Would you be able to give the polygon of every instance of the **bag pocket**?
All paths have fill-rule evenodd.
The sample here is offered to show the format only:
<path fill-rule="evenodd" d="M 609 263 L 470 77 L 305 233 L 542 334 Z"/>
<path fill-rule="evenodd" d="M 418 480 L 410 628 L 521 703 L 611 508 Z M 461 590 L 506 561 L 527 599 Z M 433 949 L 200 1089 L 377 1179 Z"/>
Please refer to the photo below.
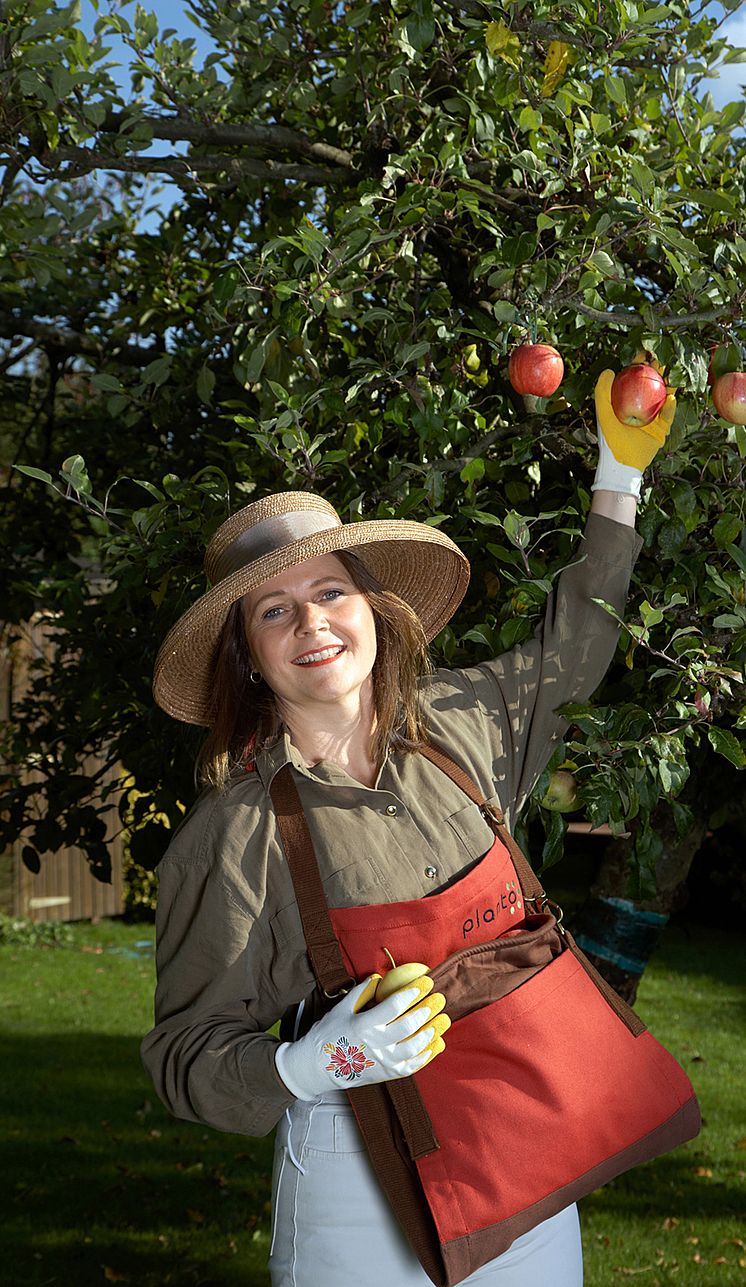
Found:
<path fill-rule="evenodd" d="M 496 939 L 456 952 L 430 972 L 435 988 L 445 995 L 447 1013 L 453 1022 L 507 996 L 527 983 L 533 976 L 551 963 L 563 951 L 563 942 L 554 916 L 547 913 L 528 917 L 518 929 L 508 931 Z"/>
<path fill-rule="evenodd" d="M 615 1175 L 643 1158 L 625 1161 L 623 1155 L 672 1118 L 694 1093 L 682 1069 L 647 1031 L 637 1038 L 608 1004 L 574 954 L 567 949 L 508 994 L 461 1017 L 448 1032 L 445 1051 L 414 1077 L 440 1146 L 416 1162 L 442 1242 L 503 1221 L 580 1181 L 580 1193 L 598 1186 L 593 1173 L 611 1158 L 618 1158 L 610 1170 Z M 582 1176 L 589 1176 L 590 1188 L 582 1184 Z"/>

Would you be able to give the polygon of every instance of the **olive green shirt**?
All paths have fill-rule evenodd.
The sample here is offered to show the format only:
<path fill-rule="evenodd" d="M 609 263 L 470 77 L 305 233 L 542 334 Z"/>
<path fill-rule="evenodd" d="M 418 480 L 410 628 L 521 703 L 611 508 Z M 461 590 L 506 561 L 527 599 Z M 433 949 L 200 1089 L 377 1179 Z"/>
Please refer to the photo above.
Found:
<path fill-rule="evenodd" d="M 294 893 L 268 790 L 276 770 L 290 760 L 312 836 L 329 906 L 355 906 L 418 898 L 435 892 L 488 851 L 494 837 L 478 807 L 445 775 L 419 753 L 389 754 L 373 787 L 364 786 L 330 761 L 307 767 L 285 732 L 226 793 L 204 793 L 178 829 L 158 869 L 156 1025 L 142 1043 L 143 1058 L 161 1099 L 176 1116 L 208 1124 L 222 1131 L 266 1135 L 293 1100 L 274 1068 L 276 1038 L 265 1031 L 314 988 Z M 591 597 L 606 599 L 622 613 L 632 566 L 641 544 L 633 529 L 592 513 L 574 562 L 562 572 L 547 603 L 544 622 L 532 639 L 490 662 L 459 670 L 441 670 L 423 680 L 423 705 L 433 743 L 443 746 L 509 818 L 516 816 L 566 727 L 556 707 L 589 697 L 603 677 L 615 649 L 618 626 Z"/>

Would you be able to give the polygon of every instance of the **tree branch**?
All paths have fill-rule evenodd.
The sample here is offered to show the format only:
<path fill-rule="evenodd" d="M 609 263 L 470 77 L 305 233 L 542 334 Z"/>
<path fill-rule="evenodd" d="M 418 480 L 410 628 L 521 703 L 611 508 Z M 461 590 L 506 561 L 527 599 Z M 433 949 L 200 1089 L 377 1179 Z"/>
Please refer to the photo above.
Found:
<path fill-rule="evenodd" d="M 660 330 L 671 330 L 694 325 L 721 321 L 728 318 L 733 319 L 741 315 L 742 305 L 737 301 L 727 308 L 706 310 L 685 314 L 656 314 Z M 646 324 L 645 320 L 641 314 L 633 311 L 627 312 L 603 311 L 585 304 L 572 296 L 553 301 L 559 306 L 568 306 L 592 320 L 606 324 L 613 323 L 627 329 Z"/>
<path fill-rule="evenodd" d="M 123 112 L 107 114 L 101 128 L 104 132 L 119 133 L 134 125 L 142 123 L 148 126 L 155 138 L 171 141 L 185 141 L 205 146 L 255 148 L 265 152 L 283 151 L 347 169 L 354 166 L 349 152 L 323 142 L 314 143 L 306 136 L 283 126 L 232 125 L 218 124 L 208 125 L 175 117 L 160 117 L 145 113 L 136 115 Z"/>
<path fill-rule="evenodd" d="M 49 170 L 57 169 L 57 162 L 68 162 L 68 168 L 61 174 L 63 178 L 77 177 L 98 169 L 144 174 L 153 173 L 167 174 L 178 182 L 187 182 L 201 174 L 225 174 L 235 179 L 256 178 L 272 182 L 292 179 L 318 184 L 335 182 L 345 173 L 339 169 L 333 170 L 312 166 L 299 165 L 228 156 L 122 156 L 88 148 L 60 147 L 53 150 L 47 150 L 37 158 Z"/>
<path fill-rule="evenodd" d="M 141 347 L 102 340 L 90 334 L 86 335 L 76 333 L 66 328 L 11 314 L 0 315 L 0 338 L 12 338 L 24 336 L 32 338 L 35 343 L 53 346 L 64 353 L 84 355 L 100 359 L 106 355 L 123 365 L 134 367 L 144 367 L 166 351 L 160 346 Z"/>

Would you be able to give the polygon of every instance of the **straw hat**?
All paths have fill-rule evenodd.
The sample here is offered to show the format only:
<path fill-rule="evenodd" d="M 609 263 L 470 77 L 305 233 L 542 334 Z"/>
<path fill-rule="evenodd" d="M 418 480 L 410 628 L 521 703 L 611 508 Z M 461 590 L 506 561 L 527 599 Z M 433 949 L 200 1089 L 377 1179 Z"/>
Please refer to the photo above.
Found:
<path fill-rule="evenodd" d="M 171 628 L 159 651 L 155 666 L 153 689 L 157 703 L 176 719 L 201 726 L 212 723 L 212 674 L 216 647 L 231 604 L 288 568 L 315 557 L 344 550 L 354 551 L 384 587 L 396 593 L 417 612 L 429 642 L 445 626 L 463 598 L 469 579 L 469 563 L 455 544 L 435 527 L 404 520 L 377 520 L 343 524 L 335 509 L 322 497 L 305 491 L 270 495 L 236 512 L 218 528 L 206 551 L 205 570 L 210 587 Z"/>

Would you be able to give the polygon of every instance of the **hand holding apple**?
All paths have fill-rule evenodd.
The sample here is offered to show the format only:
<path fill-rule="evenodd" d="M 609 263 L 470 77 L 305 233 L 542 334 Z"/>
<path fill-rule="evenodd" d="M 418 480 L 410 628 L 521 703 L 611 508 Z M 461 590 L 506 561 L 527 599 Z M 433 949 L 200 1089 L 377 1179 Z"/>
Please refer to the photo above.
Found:
<path fill-rule="evenodd" d="M 595 390 L 595 401 L 599 446 L 599 464 L 591 490 L 603 489 L 630 494 L 639 497 L 642 473 L 665 442 L 675 415 L 676 401 L 674 392 L 669 390 L 658 412 L 650 422 L 644 425 L 625 424 L 616 416 L 611 397 L 615 374 L 612 370 L 605 370 L 599 378 Z"/>
<path fill-rule="evenodd" d="M 433 980 L 427 973 L 428 967 L 421 962 L 409 962 L 396 966 L 389 950 L 385 946 L 383 950 L 392 963 L 392 969 L 382 976 L 378 974 L 372 975 L 367 987 L 356 1004 L 359 1011 L 372 1002 L 378 1005 L 389 998 L 404 991 L 413 994 L 406 1012 L 419 1031 L 433 1030 L 428 1049 L 430 1053 L 428 1061 L 446 1048 L 442 1038 L 451 1025 L 451 1019 L 444 1013 L 445 997 L 441 992 L 433 992 Z"/>

